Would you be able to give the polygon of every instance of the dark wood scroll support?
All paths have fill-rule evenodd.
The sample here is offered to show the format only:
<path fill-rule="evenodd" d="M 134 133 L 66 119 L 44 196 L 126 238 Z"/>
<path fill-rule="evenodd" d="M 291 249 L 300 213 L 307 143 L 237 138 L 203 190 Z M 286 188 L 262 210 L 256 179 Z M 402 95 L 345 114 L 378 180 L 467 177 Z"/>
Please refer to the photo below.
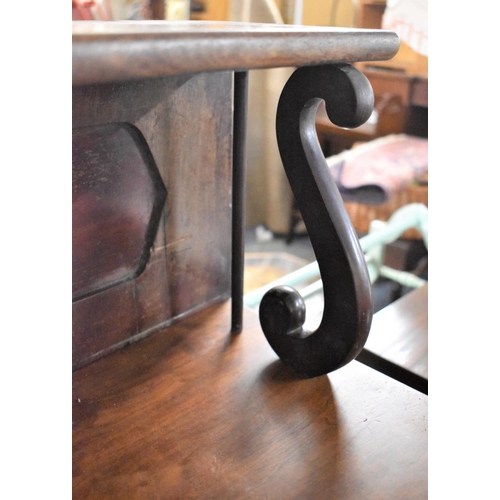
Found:
<path fill-rule="evenodd" d="M 231 334 L 240 333 L 242 329 L 243 313 L 244 255 L 244 244 L 245 192 L 246 160 L 246 136 L 248 89 L 248 72 L 234 72 L 234 101 L 233 124 L 233 157 L 232 206 L 232 246 L 231 269 L 231 296 L 232 300 L 231 319 Z"/>
<path fill-rule="evenodd" d="M 373 313 L 370 282 L 362 250 L 337 188 L 329 171 L 316 134 L 315 119 L 319 104 L 324 100 L 329 118 L 336 125 L 349 128 L 358 127 L 370 117 L 374 102 L 371 84 L 363 74 L 349 64 L 299 68 L 294 72 L 284 88 L 278 105 L 276 125 L 278 144 L 283 164 L 296 201 L 300 210 L 315 252 L 323 283 L 325 308 L 320 326 L 313 333 L 304 329 L 305 307 L 303 299 L 297 291 L 287 286 L 276 287 L 265 293 L 260 306 L 260 322 L 267 340 L 283 362 L 303 376 L 313 377 L 325 374 L 344 366 L 359 354 L 367 340 Z"/>

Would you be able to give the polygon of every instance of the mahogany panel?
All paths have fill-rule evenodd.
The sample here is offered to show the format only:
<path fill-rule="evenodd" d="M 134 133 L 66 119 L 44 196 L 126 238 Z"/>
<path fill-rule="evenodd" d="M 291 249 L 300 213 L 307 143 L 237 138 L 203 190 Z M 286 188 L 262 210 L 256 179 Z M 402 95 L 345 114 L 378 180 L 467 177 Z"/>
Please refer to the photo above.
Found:
<path fill-rule="evenodd" d="M 306 499 L 427 499 L 427 397 L 355 361 L 331 374 L 310 379 L 301 379 L 285 368 L 265 340 L 255 314 L 246 309 L 243 333 L 230 336 L 230 304 L 224 303 L 187 317 L 166 330 L 158 331 L 127 349 L 119 351 L 75 372 L 73 378 L 73 498 L 78 499 L 134 499 L 151 498 L 174 499 Z"/>
<path fill-rule="evenodd" d="M 124 123 L 113 123 L 73 130 L 73 177 L 72 226 L 73 246 L 72 250 L 73 264 L 73 301 L 138 276 L 145 268 L 157 229 L 166 194 L 163 183 L 142 135 L 135 127 Z"/>
<path fill-rule="evenodd" d="M 84 298 L 73 303 L 72 310 L 72 343 L 73 367 L 77 368 L 86 364 L 108 352 L 111 348 L 124 342 L 131 336 L 131 332 L 137 333 L 137 318 L 135 294 L 135 285 L 132 280 L 121 284 L 92 296 Z"/>
<path fill-rule="evenodd" d="M 176 317 L 215 301 L 226 299 L 230 294 L 231 211 L 232 73 L 219 72 L 113 84 L 78 86 L 73 88 L 73 124 L 76 131 L 109 130 L 118 126 L 137 131 L 145 142 L 140 154 L 133 148 L 117 148 L 105 140 L 99 144 L 100 160 L 95 163 L 87 162 L 85 179 L 106 178 L 105 184 L 112 187 L 113 196 L 103 196 L 103 206 L 93 205 L 92 220 L 98 221 L 98 230 L 80 239 L 92 247 L 100 237 L 100 251 L 108 252 L 114 241 L 144 245 L 145 215 L 135 234 L 132 226 L 115 222 L 128 217 L 123 205 L 146 214 L 154 191 L 142 188 L 136 177 L 148 172 L 142 154 L 147 149 L 168 194 L 156 231 L 148 240 L 149 261 L 144 269 L 125 286 L 114 276 L 110 288 L 75 302 L 73 308 L 73 366 L 77 368 L 145 335 Z M 74 219 L 73 231 L 76 236 L 82 231 L 81 218 Z M 73 277 L 85 276 L 85 270 L 76 264 Z M 105 155 L 111 155 L 113 168 L 106 168 Z M 108 218 L 105 208 L 111 204 L 114 208 L 113 216 Z M 77 180 L 82 169 L 76 163 L 74 169 Z M 84 191 L 88 190 L 88 183 L 83 183 Z M 81 207 L 89 209 L 86 201 Z"/>

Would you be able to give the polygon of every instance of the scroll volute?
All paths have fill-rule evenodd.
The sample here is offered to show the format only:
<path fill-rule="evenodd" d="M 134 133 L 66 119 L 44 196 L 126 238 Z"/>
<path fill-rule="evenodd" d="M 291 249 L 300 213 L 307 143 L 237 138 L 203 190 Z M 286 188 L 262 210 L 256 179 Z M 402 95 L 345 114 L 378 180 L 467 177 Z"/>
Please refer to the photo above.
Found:
<path fill-rule="evenodd" d="M 373 313 L 370 281 L 363 253 L 356 233 L 352 225 L 319 144 L 315 127 L 315 119 L 318 106 L 324 99 L 329 118 L 337 126 L 351 128 L 357 127 L 366 121 L 372 112 L 374 100 L 371 85 L 363 74 L 350 65 L 343 64 L 300 68 L 294 72 L 284 88 L 278 105 L 276 125 L 278 144 L 283 164 L 297 204 L 300 210 L 318 262 L 324 289 L 324 310 L 321 323 L 315 331 L 304 330 L 305 304 L 299 293 L 291 287 L 276 287 L 267 292 L 261 303 L 259 313 L 261 325 L 267 340 L 283 362 L 303 376 L 313 377 L 328 373 L 342 367 L 357 356 L 367 340 Z"/>

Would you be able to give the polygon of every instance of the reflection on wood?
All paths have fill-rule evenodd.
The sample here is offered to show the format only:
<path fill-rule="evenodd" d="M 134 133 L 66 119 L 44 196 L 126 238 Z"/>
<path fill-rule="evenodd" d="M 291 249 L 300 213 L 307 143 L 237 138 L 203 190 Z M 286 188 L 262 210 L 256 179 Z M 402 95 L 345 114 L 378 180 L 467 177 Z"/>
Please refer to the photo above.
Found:
<path fill-rule="evenodd" d="M 426 394 L 428 389 L 428 284 L 407 294 L 375 314 L 369 338 L 364 349 L 357 359 L 367 365 Z"/>
<path fill-rule="evenodd" d="M 226 303 L 193 315 L 165 331 L 160 331 L 130 348 L 104 358 L 73 374 L 73 496 L 75 500 L 142 498 L 181 499 L 242 499 L 297 500 L 424 499 L 427 493 L 427 397 L 355 361 L 332 374 L 311 379 L 299 379 L 279 361 L 261 333 L 256 315 L 246 309 L 242 335 L 230 335 L 230 304 Z"/>
<path fill-rule="evenodd" d="M 151 154 L 144 139 L 138 129 L 128 124 L 120 123 L 73 130 L 73 232 L 73 300 L 78 299 L 138 276 L 145 268 L 156 233 L 166 195 L 166 191 Z"/>
<path fill-rule="evenodd" d="M 88 170 L 83 169 L 86 189 L 98 179 L 110 177 L 110 182 L 102 181 L 94 187 L 96 195 L 105 194 L 102 201 L 89 215 L 111 232 L 109 236 L 98 230 L 86 235 L 79 226 L 82 220 L 78 215 L 73 227 L 76 237 L 80 234 L 82 242 L 77 248 L 77 254 L 95 243 L 86 240 L 86 236 L 97 238 L 105 255 L 118 243 L 127 251 L 117 257 L 127 256 L 128 267 L 122 267 L 123 274 L 135 264 L 132 255 L 143 248 L 153 194 L 149 169 L 145 167 L 144 150 L 149 150 L 168 193 L 146 268 L 139 276 L 73 302 L 73 365 L 75 369 L 139 339 L 183 314 L 228 297 L 230 292 L 231 214 L 232 74 L 227 71 L 144 81 L 73 87 L 73 125 L 76 132 L 95 130 L 95 140 L 105 132 L 105 141 L 99 143 L 99 160 L 94 164 L 87 158 Z M 133 125 L 146 143 L 135 149 L 129 136 Z M 119 231 L 113 213 L 122 214 L 127 225 L 122 228 L 126 235 Z M 82 167 L 78 162 L 74 165 L 77 180 Z M 105 259 L 99 268 L 109 273 L 113 266 L 104 267 Z M 77 268 L 75 275 L 84 284 L 84 277 Z M 81 203 L 82 210 L 88 209 L 88 203 Z M 125 132 L 121 124 L 130 124 Z M 82 143 L 79 149 L 89 149 Z M 137 172 L 137 163 L 143 167 Z M 135 219 L 134 210 L 140 214 Z"/>

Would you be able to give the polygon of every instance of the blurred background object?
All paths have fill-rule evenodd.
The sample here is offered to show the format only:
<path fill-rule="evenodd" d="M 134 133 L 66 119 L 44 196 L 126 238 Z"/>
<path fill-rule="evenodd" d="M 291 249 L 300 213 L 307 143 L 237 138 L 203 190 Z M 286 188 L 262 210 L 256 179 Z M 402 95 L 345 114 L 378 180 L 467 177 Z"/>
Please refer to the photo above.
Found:
<path fill-rule="evenodd" d="M 149 0 L 72 0 L 72 20 L 96 20 L 105 21 L 128 20 L 148 20 L 153 18 L 151 6 L 152 2 Z"/>
<path fill-rule="evenodd" d="M 382 28 L 395 31 L 399 35 L 400 39 L 418 53 L 424 56 L 428 56 L 428 19 L 427 0 L 387 0 L 387 4 L 382 19 Z"/>

